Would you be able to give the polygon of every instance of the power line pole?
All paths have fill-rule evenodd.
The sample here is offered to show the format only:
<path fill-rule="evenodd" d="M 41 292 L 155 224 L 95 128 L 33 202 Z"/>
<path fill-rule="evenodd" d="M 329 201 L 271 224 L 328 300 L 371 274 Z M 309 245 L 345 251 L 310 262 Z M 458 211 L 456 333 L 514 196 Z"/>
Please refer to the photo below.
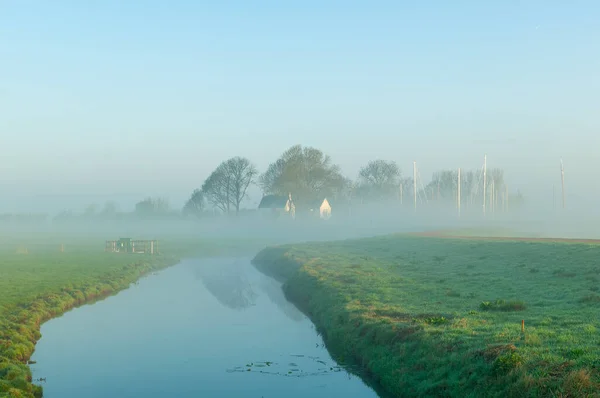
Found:
<path fill-rule="evenodd" d="M 493 179 L 491 183 L 490 196 L 490 207 L 492 212 L 492 216 L 496 215 L 495 214 L 495 182 Z"/>
<path fill-rule="evenodd" d="M 413 183 L 414 205 L 414 209 L 416 212 L 417 204 L 417 176 L 416 161 L 414 161 L 413 164 Z"/>
<path fill-rule="evenodd" d="M 458 215 L 460 218 L 461 212 L 461 168 L 458 168 L 457 187 L 457 201 Z"/>
<path fill-rule="evenodd" d="M 400 203 L 402 206 L 403 202 L 403 182 L 400 182 Z"/>
<path fill-rule="evenodd" d="M 487 155 L 484 155 L 484 161 L 483 180 L 483 214 L 485 217 L 486 213 L 486 195 L 487 175 Z"/>

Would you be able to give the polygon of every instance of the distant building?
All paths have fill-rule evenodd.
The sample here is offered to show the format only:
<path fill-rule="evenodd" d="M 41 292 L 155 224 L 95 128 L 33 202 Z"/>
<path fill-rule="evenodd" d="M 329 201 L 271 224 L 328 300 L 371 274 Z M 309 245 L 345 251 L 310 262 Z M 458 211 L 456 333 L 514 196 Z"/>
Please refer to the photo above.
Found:
<path fill-rule="evenodd" d="M 325 198 L 314 201 L 310 207 L 310 212 L 325 220 L 329 219 L 331 216 L 331 206 L 329 201 Z"/>
<path fill-rule="evenodd" d="M 293 201 L 290 193 L 288 197 L 275 195 L 267 195 L 262 198 L 259 204 L 258 209 L 264 211 L 269 211 L 276 216 L 287 215 L 292 216 L 290 217 L 295 218 L 295 205 Z"/>

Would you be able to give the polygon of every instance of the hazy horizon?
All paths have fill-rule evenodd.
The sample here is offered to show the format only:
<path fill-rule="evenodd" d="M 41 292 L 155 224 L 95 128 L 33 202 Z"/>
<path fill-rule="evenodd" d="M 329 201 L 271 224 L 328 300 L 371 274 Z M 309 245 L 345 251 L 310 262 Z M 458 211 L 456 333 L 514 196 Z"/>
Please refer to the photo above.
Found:
<path fill-rule="evenodd" d="M 600 5 L 590 1 L 556 4 L 540 1 L 489 3 L 470 2 L 403 5 L 390 1 L 356 4 L 311 1 L 295 4 L 229 2 L 225 4 L 185 1 L 169 2 L 147 1 L 143 6 L 111 0 L 100 2 L 3 2 L 0 14 L 0 145 L 2 193 L 0 212 L 82 210 L 86 205 L 114 199 L 125 210 L 146 196 L 165 196 L 177 209 L 221 161 L 234 156 L 246 156 L 262 171 L 291 145 L 313 146 L 330 155 L 348 177 L 355 178 L 360 167 L 373 159 L 395 160 L 407 176 L 412 176 L 412 161 L 416 161 L 425 184 L 437 169 L 479 169 L 487 153 L 489 168 L 503 168 L 511 192 L 522 191 L 527 198 L 551 197 L 553 185 L 560 189 L 559 159 L 564 158 L 568 196 L 591 204 L 600 191 L 592 182 L 592 171 L 600 166 L 595 150 L 599 146 L 600 56 L 592 50 L 600 40 Z M 259 191 L 254 188 L 246 208 L 258 201 Z"/>

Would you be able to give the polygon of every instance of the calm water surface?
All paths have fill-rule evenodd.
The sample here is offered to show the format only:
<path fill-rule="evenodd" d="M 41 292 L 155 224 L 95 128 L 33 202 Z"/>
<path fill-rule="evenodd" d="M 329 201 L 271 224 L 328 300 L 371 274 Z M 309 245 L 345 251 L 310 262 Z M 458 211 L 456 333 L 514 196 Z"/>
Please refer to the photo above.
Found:
<path fill-rule="evenodd" d="M 31 360 L 38 361 L 32 367 L 34 379 L 47 378 L 43 383 L 45 398 L 96 397 L 201 397 L 296 398 L 344 397 L 373 398 L 379 396 L 358 378 L 341 369 L 331 358 L 310 321 L 283 297 L 280 284 L 255 270 L 248 259 L 219 259 L 189 260 L 143 279 L 129 289 L 103 301 L 76 309 L 42 325 L 42 337 Z"/>

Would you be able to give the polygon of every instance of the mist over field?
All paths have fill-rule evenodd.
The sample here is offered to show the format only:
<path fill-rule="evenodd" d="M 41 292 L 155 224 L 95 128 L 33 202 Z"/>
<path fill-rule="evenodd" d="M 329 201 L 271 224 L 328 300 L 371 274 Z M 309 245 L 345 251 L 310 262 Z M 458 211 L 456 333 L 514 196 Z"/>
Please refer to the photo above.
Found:
<path fill-rule="evenodd" d="M 140 239 L 210 239 L 252 240 L 269 244 L 302 241 L 330 240 L 363 237 L 392 233 L 452 230 L 456 234 L 467 234 L 475 228 L 480 234 L 496 236 L 578 238 L 600 238 L 597 226 L 600 219 L 594 216 L 593 209 L 576 211 L 547 208 L 528 203 L 506 213 L 489 214 L 484 218 L 481 210 L 462 210 L 460 217 L 453 206 L 418 206 L 416 212 L 411 204 L 400 205 L 396 202 L 384 202 L 339 209 L 332 206 L 332 216 L 329 220 L 311 219 L 272 219 L 257 211 L 249 211 L 237 216 L 212 216 L 200 219 L 180 216 L 160 218 L 141 219 L 94 220 L 76 219 L 63 222 L 48 220 L 40 222 L 5 221 L 0 224 L 0 232 L 4 244 L 36 240 L 57 242 L 64 239 L 87 240 L 97 240 L 99 247 L 107 240 L 129 237 Z"/>
<path fill-rule="evenodd" d="M 263 169 L 259 169 L 253 160 L 243 156 L 235 156 L 221 161 L 214 170 L 203 177 L 195 178 L 187 192 L 176 189 L 152 196 L 156 188 L 148 187 L 148 193 L 112 194 L 71 194 L 55 189 L 51 192 L 38 193 L 41 187 L 34 184 L 28 188 L 30 193 L 15 197 L 10 192 L 0 200 L 0 228 L 5 235 L 29 233 L 87 236 L 93 237 L 127 235 L 150 238 L 182 236 L 212 238 L 260 238 L 265 242 L 351 238 L 398 232 L 421 232 L 427 230 L 457 230 L 475 228 L 492 235 L 593 238 L 597 237 L 596 226 L 600 219 L 600 211 L 590 190 L 571 185 L 568 168 L 563 182 L 563 169 L 556 167 L 554 181 L 536 180 L 535 173 L 526 170 L 520 175 L 510 174 L 500 165 L 489 162 L 487 155 L 480 166 L 469 169 L 444 167 L 427 175 L 415 161 L 410 169 L 403 169 L 395 160 L 387 160 L 375 153 L 372 159 L 361 165 L 353 165 L 359 171 L 353 178 L 327 153 L 316 147 L 297 144 L 289 147 Z M 156 177 L 152 182 L 153 187 L 173 185 L 172 178 Z M 325 216 L 318 208 L 325 199 L 330 208 Z M 532 184 L 514 183 L 529 174 Z M 296 210 L 283 209 L 289 196 Z M 276 198 L 279 204 L 263 204 L 263 199 Z M 101 189 L 90 182 L 88 189 Z"/>
<path fill-rule="evenodd" d="M 594 176 L 600 165 L 600 52 L 600 1 L 583 0 L 575 4 L 537 0 L 498 2 L 286 2 L 116 1 L 0 1 L 0 398 L 75 398 L 192 396 L 352 398 L 425 397 L 547 397 L 600 396 L 600 321 L 597 316 L 600 299 L 600 187 Z"/>

